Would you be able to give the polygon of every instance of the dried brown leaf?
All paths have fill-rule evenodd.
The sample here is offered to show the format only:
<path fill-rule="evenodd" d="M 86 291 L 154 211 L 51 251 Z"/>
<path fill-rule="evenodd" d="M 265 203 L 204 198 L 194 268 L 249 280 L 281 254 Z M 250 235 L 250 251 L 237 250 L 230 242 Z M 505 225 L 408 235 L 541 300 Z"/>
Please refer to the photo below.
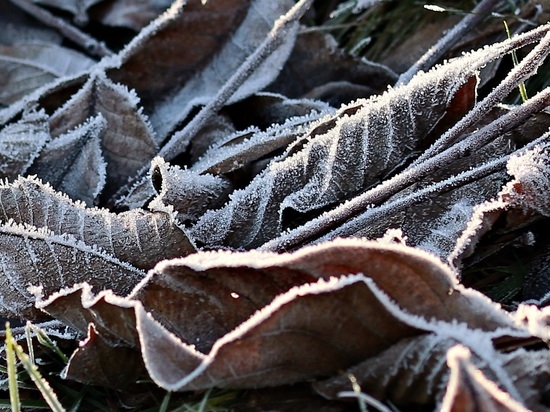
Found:
<path fill-rule="evenodd" d="M 335 40 L 331 36 L 321 32 L 305 32 L 298 35 L 295 46 L 288 60 L 280 74 L 274 82 L 268 89 L 292 98 L 305 97 L 316 98 L 327 102 L 336 107 L 348 103 L 359 98 L 365 98 L 384 92 L 389 85 L 394 85 L 398 77 L 392 70 L 380 64 L 373 63 L 361 58 L 353 57 L 339 48 Z M 344 82 L 348 82 L 348 88 L 341 87 Z M 336 87 L 330 88 L 331 83 Z"/>
<path fill-rule="evenodd" d="M 156 383 L 169 390 L 187 390 L 214 387 L 250 387 L 279 385 L 334 373 L 339 369 L 349 367 L 368 357 L 376 355 L 405 338 L 433 331 L 448 321 L 447 333 L 455 333 L 452 324 L 463 322 L 469 327 L 487 332 L 487 340 L 505 334 L 524 337 L 525 333 L 511 318 L 478 293 L 459 288 L 448 268 L 426 253 L 402 246 L 355 240 L 341 240 L 286 255 L 252 252 L 239 253 L 223 252 L 199 253 L 183 259 L 162 262 L 127 298 L 118 298 L 106 292 L 93 297 L 85 286 L 62 292 L 38 303 L 46 312 L 83 332 L 92 318 L 98 331 L 108 342 L 140 347 L 147 370 Z M 68 368 L 80 368 L 77 361 Z"/>
<path fill-rule="evenodd" d="M 144 373 L 143 363 L 135 349 L 125 346 L 118 346 L 114 347 L 103 340 L 103 337 L 97 333 L 92 323 L 88 327 L 87 342 L 72 355 L 70 362 L 78 363 L 81 367 L 77 369 L 73 368 L 66 368 L 62 374 L 62 378 L 91 384 L 98 385 L 119 390 L 131 390 L 130 385 L 135 384 L 134 379 Z M 97 368 L 97 360 L 105 357 L 105 355 L 114 356 L 118 362 L 103 363 L 101 368 Z M 90 371 L 95 371 L 94 375 L 90 375 Z"/>

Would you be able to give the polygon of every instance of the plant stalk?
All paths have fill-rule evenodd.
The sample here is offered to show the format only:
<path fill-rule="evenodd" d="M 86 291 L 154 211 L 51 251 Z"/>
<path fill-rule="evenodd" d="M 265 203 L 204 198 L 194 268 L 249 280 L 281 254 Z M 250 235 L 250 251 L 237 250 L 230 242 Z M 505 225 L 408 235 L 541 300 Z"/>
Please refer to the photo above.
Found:
<path fill-rule="evenodd" d="M 254 72 L 283 42 L 285 37 L 289 31 L 294 25 L 312 5 L 313 0 L 301 0 L 284 15 L 278 19 L 264 41 L 258 47 L 244 62 L 235 73 L 223 86 L 218 92 L 183 129 L 172 136 L 172 137 L 160 151 L 159 155 L 169 161 L 184 151 L 192 137 L 207 123 L 210 118 L 220 110 L 239 88 Z"/>
<path fill-rule="evenodd" d="M 113 53 L 104 43 L 100 42 L 68 23 L 64 20 L 55 16 L 48 11 L 34 4 L 28 0 L 9 0 L 15 5 L 46 25 L 56 29 L 68 39 L 82 47 L 85 50 L 91 54 L 100 57 L 112 55 Z"/>

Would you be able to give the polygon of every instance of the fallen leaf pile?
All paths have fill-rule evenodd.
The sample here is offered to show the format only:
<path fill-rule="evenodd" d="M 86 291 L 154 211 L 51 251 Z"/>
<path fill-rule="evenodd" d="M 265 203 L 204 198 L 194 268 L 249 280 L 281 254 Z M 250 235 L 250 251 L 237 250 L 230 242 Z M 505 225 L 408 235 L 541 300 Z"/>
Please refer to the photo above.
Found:
<path fill-rule="evenodd" d="M 195 392 L 213 388 L 251 391 L 297 384 L 329 410 L 350 410 L 346 394 L 404 409 L 412 406 L 449 411 L 482 410 L 546 410 L 550 405 L 550 311 L 549 245 L 550 207 L 550 90 L 548 86 L 518 105 L 501 104 L 509 93 L 539 69 L 550 50 L 550 25 L 515 26 L 519 34 L 471 40 L 475 46 L 407 79 L 386 66 L 344 52 L 332 36 L 297 23 L 312 1 L 268 0 L 87 1 L 21 0 L 0 5 L 0 171 L 0 316 L 9 320 L 58 321 L 79 343 L 62 373 L 63 379 L 110 388 L 123 394 L 140 392 L 138 381 L 148 380 L 170 392 Z M 522 286 L 510 297 L 497 302 L 473 288 L 485 279 L 474 272 L 517 252 L 526 256 Z M 64 19 L 53 29 L 24 14 Z M 516 51 L 524 57 L 515 68 L 503 63 Z M 355 12 L 384 6 L 351 2 Z M 119 39 L 108 42 L 96 28 L 101 27 Z"/>

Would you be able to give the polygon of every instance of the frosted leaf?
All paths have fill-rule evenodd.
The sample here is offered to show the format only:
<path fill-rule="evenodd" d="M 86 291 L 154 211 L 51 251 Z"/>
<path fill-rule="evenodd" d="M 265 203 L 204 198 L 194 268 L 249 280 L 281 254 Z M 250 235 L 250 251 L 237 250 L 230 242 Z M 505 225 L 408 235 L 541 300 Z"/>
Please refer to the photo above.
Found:
<path fill-rule="evenodd" d="M 0 314 L 6 317 L 13 316 L 18 317 L 29 316 L 33 311 L 34 298 L 26 289 L 30 286 L 40 286 L 43 294 L 48 295 L 60 289 L 82 282 L 87 282 L 99 291 L 107 287 L 121 294 L 127 293 L 144 277 L 145 273 L 95 248 L 68 236 L 58 236 L 45 229 L 37 229 L 31 226 L 16 225 L 10 221 L 0 227 L 0 241 L 3 245 L 0 249 Z"/>
<path fill-rule="evenodd" d="M 214 387 L 239 388 L 279 385 L 308 379 L 314 376 L 332 373 L 344 365 L 351 365 L 366 354 L 380 351 L 390 341 L 396 341 L 403 337 L 414 335 L 419 332 L 389 316 L 370 294 L 359 276 L 354 278 L 318 282 L 293 289 L 282 295 L 241 325 L 218 340 L 207 355 L 197 351 L 194 346 L 183 342 L 166 329 L 136 301 L 119 302 L 126 307 L 118 309 L 114 300 L 109 312 L 102 310 L 101 324 L 108 329 L 119 329 L 116 324 L 126 317 L 129 304 L 134 312 L 134 324 L 139 337 L 141 353 L 149 374 L 157 385 L 172 390 L 191 390 Z M 39 304 L 48 312 L 50 307 L 56 314 L 69 309 L 63 301 L 74 302 L 74 298 L 59 295 Z M 75 352 L 67 371 L 79 368 L 79 353 Z M 355 329 L 358 333 L 343 342 L 340 331 Z M 385 325 L 384 330 L 380 330 L 375 334 L 370 333 L 372 322 Z M 93 301 L 83 301 L 85 306 L 97 314 Z M 260 345 L 262 349 L 253 357 L 249 356 L 253 347 Z M 109 304 L 109 296 L 104 295 L 98 303 L 105 301 Z M 177 360 L 168 355 L 177 353 Z M 98 372 L 90 369 L 90 376 Z M 358 323 L 357 318 L 368 320 Z M 104 360 L 112 359 L 113 354 Z"/>
<path fill-rule="evenodd" d="M 124 184 L 139 171 L 146 167 L 158 150 L 153 138 L 153 132 L 146 118 L 141 112 L 136 95 L 125 87 L 114 83 L 106 77 L 103 73 L 99 72 L 90 78 L 82 88 L 62 107 L 53 114 L 50 120 L 50 124 L 53 136 L 58 136 L 85 122 L 87 118 L 101 113 L 106 121 L 106 129 L 101 135 L 101 149 L 107 165 L 106 187 L 109 192 L 117 189 Z"/>
<path fill-rule="evenodd" d="M 149 209 L 153 211 L 162 211 L 170 207 L 176 212 L 177 219 L 181 222 L 194 221 L 208 209 L 220 206 L 225 202 L 232 187 L 230 183 L 221 177 L 204 174 L 199 174 L 191 170 L 182 169 L 177 166 L 168 164 L 161 158 L 156 157 L 151 164 L 151 179 L 158 195 L 149 203 Z"/>
<path fill-rule="evenodd" d="M 456 243 L 473 215 L 474 207 L 496 197 L 502 187 L 508 180 L 508 176 L 503 172 L 499 172 L 463 185 L 439 195 L 434 199 L 430 199 L 407 208 L 404 214 L 403 231 L 408 237 L 411 244 L 429 251 L 439 256 L 442 260 L 446 260 L 455 248 Z M 363 230 L 357 232 L 364 235 Z"/>
<path fill-rule="evenodd" d="M 19 44 L 12 46 L 0 46 L 0 103 L 6 105 L 10 104 L 53 80 L 85 71 L 91 67 L 95 62 L 79 52 L 54 44 L 36 42 Z"/>
<path fill-rule="evenodd" d="M 453 338 L 437 332 L 404 339 L 377 355 L 367 359 L 337 376 L 314 384 L 315 389 L 325 397 L 336 398 L 340 391 L 352 390 L 349 376 L 353 375 L 364 392 L 377 399 L 387 400 L 399 406 L 414 404 L 424 405 L 443 404 L 442 410 L 448 410 L 452 400 L 456 402 L 455 396 L 465 397 L 465 393 L 456 394 L 457 386 L 463 386 L 460 390 L 470 389 L 475 402 L 482 408 L 492 403 L 487 395 L 499 386 L 497 398 L 507 400 L 514 405 L 521 405 L 518 400 L 524 401 L 526 405 L 537 410 L 541 407 L 539 396 L 541 376 L 548 370 L 547 362 L 548 356 L 546 352 L 541 356 L 520 349 L 506 354 L 493 349 L 488 335 L 483 338 L 490 348 L 482 353 L 479 346 L 468 340 L 468 333 L 476 333 L 463 328 L 462 337 L 459 332 Z M 472 382 L 457 382 L 456 367 L 450 359 L 455 355 L 457 346 L 466 353 L 471 376 L 461 376 Z M 463 404 L 451 410 L 462 411 L 476 409 Z M 450 375 L 445 363 L 445 357 L 449 363 Z M 518 393 L 526 396 L 519 398 Z M 454 327 L 451 323 L 446 327 Z"/>
<path fill-rule="evenodd" d="M 520 394 L 524 405 L 528 410 L 539 411 L 544 411 L 548 409 L 547 402 L 543 395 L 547 389 L 548 379 L 550 372 L 550 354 L 548 350 L 538 351 L 532 351 L 521 348 L 520 349 L 504 354 L 502 361 L 503 367 L 514 381 L 514 384 Z"/>
<path fill-rule="evenodd" d="M 12 220 L 17 223 L 26 224 L 41 228 L 44 227 L 58 235 L 67 234 L 89 245 L 93 245 L 115 257 L 134 266 L 147 270 L 163 259 L 184 256 L 195 251 L 184 231 L 177 224 L 171 214 L 164 212 L 150 212 L 135 210 L 119 214 L 110 213 L 105 210 L 86 208 L 83 204 L 74 202 L 66 196 L 55 191 L 50 187 L 31 177 L 32 178 L 19 178 L 11 184 L 0 185 L 0 221 L 5 222 Z"/>
<path fill-rule="evenodd" d="M 301 144 L 290 149 L 291 155 L 279 161 L 273 162 L 243 190 L 234 192 L 230 202 L 220 210 L 207 212 L 191 230 L 192 236 L 199 242 L 209 247 L 222 245 L 238 248 L 251 248 L 259 246 L 279 235 L 286 229 L 300 225 L 303 221 L 320 214 L 326 208 L 334 205 L 377 183 L 382 178 L 403 164 L 414 152 L 427 142 L 423 141 L 445 113 L 456 92 L 476 74 L 477 70 L 489 61 L 500 56 L 500 46 L 494 46 L 465 56 L 449 64 L 440 66 L 427 73 L 418 74 L 408 85 L 388 90 L 385 94 L 342 107 L 334 116 L 323 119 L 311 125 Z"/>
<path fill-rule="evenodd" d="M 420 336 L 404 339 L 374 357 L 365 360 L 336 377 L 323 381 L 314 384 L 315 390 L 326 398 L 337 398 L 339 392 L 353 389 L 348 376 L 353 375 L 364 392 L 377 399 L 388 400 L 396 405 L 412 404 L 425 405 L 434 404 L 439 394 L 439 388 L 444 384 L 447 377 L 447 368 L 444 360 L 447 350 L 456 344 L 456 341 L 433 334 L 425 334 Z"/>
<path fill-rule="evenodd" d="M 6 126 L 0 130 L 0 175 L 4 178 L 12 179 L 17 177 L 18 175 L 25 174 L 36 157 L 50 138 L 48 120 L 46 113 L 42 111 L 38 112 L 25 112 L 21 120 L 16 123 Z"/>
<path fill-rule="evenodd" d="M 149 85 L 153 85 L 154 71 L 158 70 L 156 76 L 167 79 L 171 87 L 174 79 L 169 77 L 166 70 L 160 69 L 151 63 L 155 62 L 165 64 L 169 55 L 178 56 L 170 47 L 161 58 L 151 59 L 152 51 L 147 48 L 148 44 L 154 50 L 159 51 L 159 45 L 165 41 L 161 36 L 156 36 L 162 28 L 173 24 L 177 25 L 176 20 L 183 7 L 184 0 L 176 0 L 168 12 L 163 14 L 145 28 L 118 54 L 103 59 L 88 71 L 62 77 L 43 86 L 24 98 L 4 109 L 0 110 L 0 123 L 2 124 L 18 115 L 29 105 L 48 102 L 48 108 L 55 110 L 66 101 L 67 94 L 74 92 L 74 88 L 82 86 L 89 78 L 93 74 L 97 75 L 98 71 L 109 70 L 110 74 L 124 63 L 127 63 L 119 73 L 123 74 L 121 83 L 127 85 L 131 88 L 135 88 L 132 79 L 138 80 L 140 76 L 132 70 L 134 61 L 127 61 L 137 54 L 140 59 L 145 59 L 145 66 L 138 69 L 151 68 L 152 70 L 146 73 L 146 78 Z M 174 67 L 177 71 L 181 67 L 176 64 Z M 144 48 L 142 55 L 137 53 Z M 73 128 L 77 125 L 72 125 L 69 129 Z M 92 115 L 84 117 L 81 121 Z M 140 88 L 140 97 L 142 91 Z M 155 95 L 155 99 L 159 96 Z"/>
<path fill-rule="evenodd" d="M 449 248 L 453 248 L 455 244 L 457 235 L 462 232 L 463 226 L 469 219 L 471 215 L 473 207 L 469 199 L 464 198 L 455 203 L 448 212 L 444 213 L 436 223 L 429 236 L 417 245 L 421 248 L 442 257 L 447 256 Z"/>
<path fill-rule="evenodd" d="M 81 200 L 89 206 L 93 206 L 105 184 L 105 177 L 106 165 L 103 159 L 100 146 L 100 138 L 106 126 L 103 115 L 99 114 L 73 130 L 50 141 L 42 151 L 29 170 L 29 174 L 35 174 L 44 181 L 51 184 L 53 188 L 64 193 L 74 200 Z"/>
<path fill-rule="evenodd" d="M 199 73 L 188 79 L 182 88 L 172 93 L 166 99 L 156 106 L 151 115 L 151 121 L 160 138 L 165 138 L 189 113 L 193 107 L 205 104 L 210 101 L 227 81 L 248 57 L 263 41 L 278 17 L 284 14 L 292 6 L 292 2 L 286 0 L 274 2 L 267 0 L 254 0 L 249 7 L 246 15 L 237 29 L 228 39 L 220 50 Z M 283 63 L 289 55 L 294 43 L 297 26 L 293 31 L 287 35 L 283 44 L 265 60 L 261 66 L 257 69 L 233 95 L 228 103 L 240 100 L 267 86 L 277 75 Z"/>

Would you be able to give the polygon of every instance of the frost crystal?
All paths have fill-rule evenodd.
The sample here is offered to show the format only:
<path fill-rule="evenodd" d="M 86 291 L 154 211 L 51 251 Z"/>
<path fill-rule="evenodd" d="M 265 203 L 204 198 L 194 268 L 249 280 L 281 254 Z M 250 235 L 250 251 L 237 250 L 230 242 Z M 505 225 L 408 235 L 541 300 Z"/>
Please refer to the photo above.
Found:
<path fill-rule="evenodd" d="M 511 182 L 507 187 L 508 191 L 504 196 L 509 196 L 511 201 L 523 204 L 535 210 L 545 216 L 550 216 L 550 204 L 549 200 L 550 186 L 550 160 L 549 156 L 550 144 L 546 143 L 537 146 L 521 154 L 511 157 L 507 165 L 508 173 L 515 177 L 515 181 Z"/>

